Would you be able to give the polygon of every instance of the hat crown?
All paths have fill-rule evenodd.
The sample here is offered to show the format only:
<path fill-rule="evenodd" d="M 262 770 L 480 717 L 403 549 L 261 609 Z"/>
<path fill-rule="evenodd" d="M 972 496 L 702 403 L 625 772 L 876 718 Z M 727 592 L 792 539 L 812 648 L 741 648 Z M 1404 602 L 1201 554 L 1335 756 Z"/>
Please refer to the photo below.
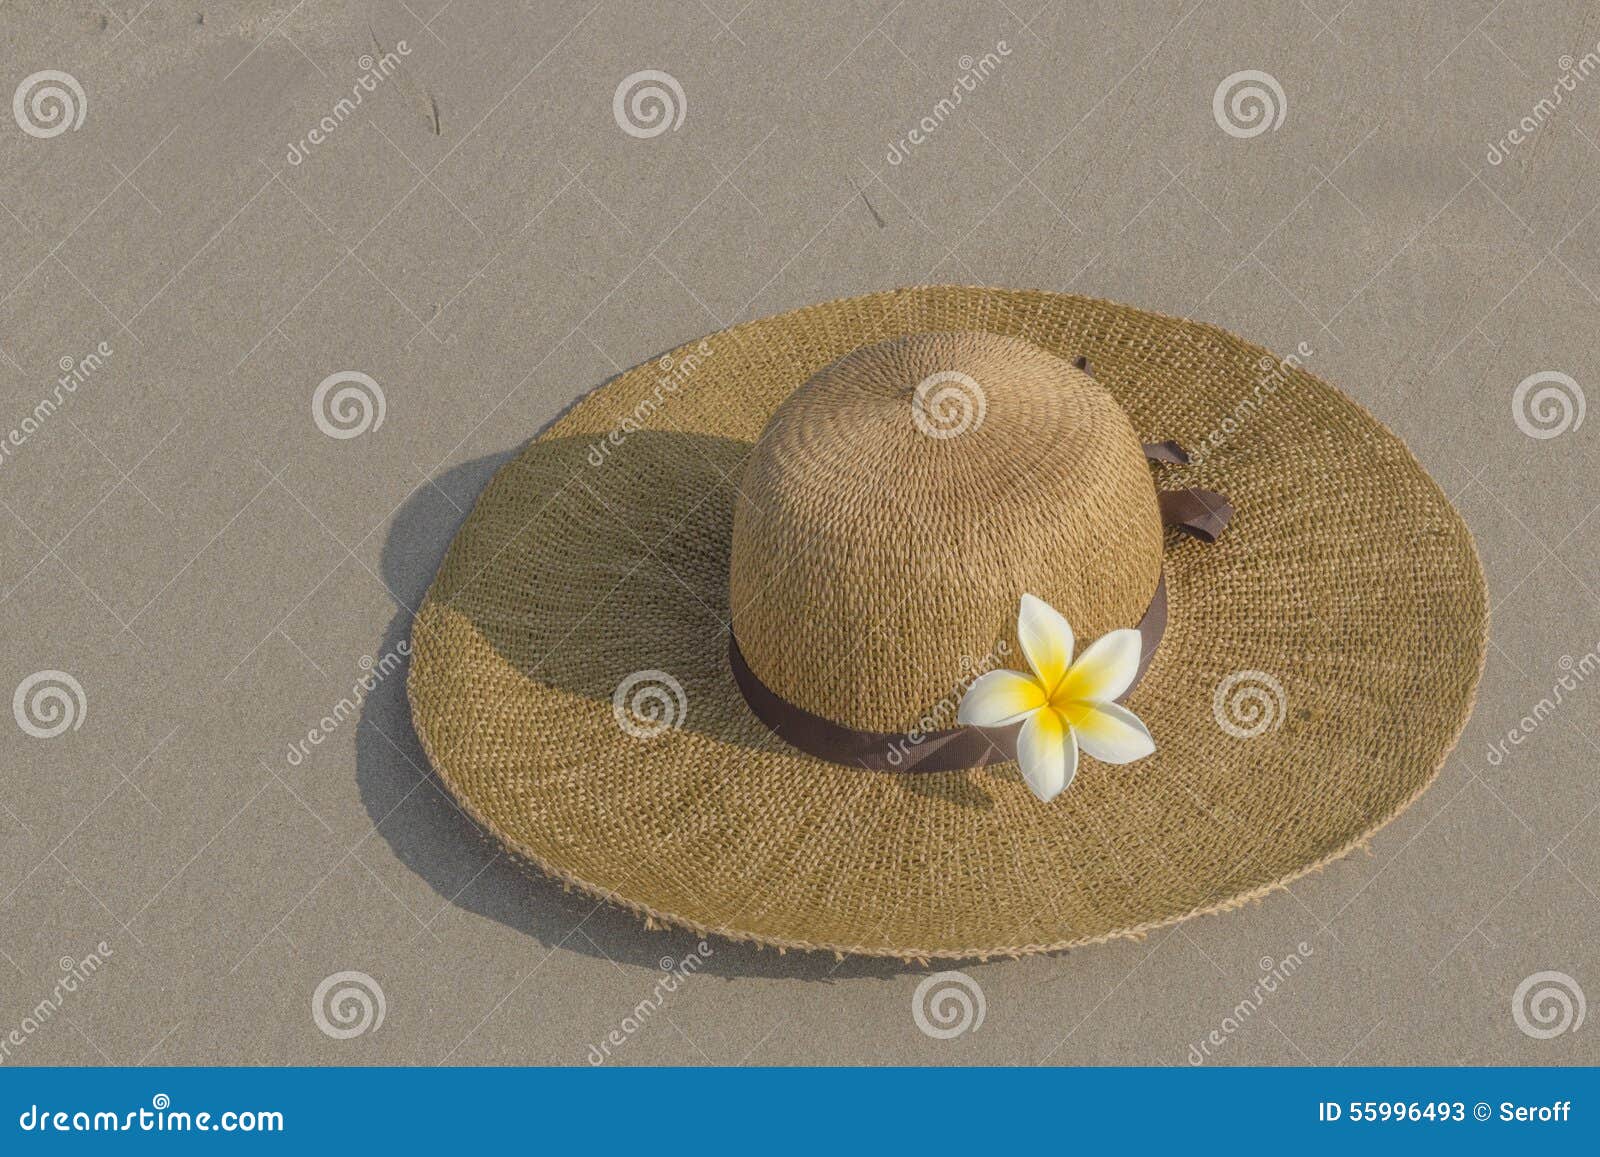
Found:
<path fill-rule="evenodd" d="M 764 684 L 792 704 L 851 728 L 887 732 L 951 728 L 964 684 L 985 668 L 1023 666 L 1014 631 L 1020 596 L 1032 592 L 1062 611 L 1083 644 L 1112 629 L 1136 625 L 1151 601 L 1160 573 L 1163 536 L 1151 473 L 1126 412 L 1089 374 L 1025 340 L 982 333 L 925 333 L 862 347 L 819 372 L 779 406 L 749 458 L 736 500 L 730 566 L 733 630 L 747 662 Z"/>

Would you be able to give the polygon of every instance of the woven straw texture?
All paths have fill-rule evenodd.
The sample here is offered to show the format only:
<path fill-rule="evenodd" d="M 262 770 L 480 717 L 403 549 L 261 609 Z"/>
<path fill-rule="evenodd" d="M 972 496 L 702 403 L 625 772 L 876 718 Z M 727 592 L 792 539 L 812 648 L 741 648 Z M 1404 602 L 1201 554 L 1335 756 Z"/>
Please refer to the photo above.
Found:
<path fill-rule="evenodd" d="M 834 301 L 735 327 L 628 372 L 591 394 L 494 476 L 454 541 L 415 622 L 409 690 L 417 733 L 456 799 L 512 849 L 554 875 L 661 923 L 773 945 L 918 959 L 1021 955 L 1126 936 L 1257 898 L 1361 844 L 1429 785 L 1466 721 L 1484 658 L 1488 614 L 1483 576 L 1466 526 L 1400 440 L 1340 392 L 1226 331 L 1105 302 L 1044 292 L 931 286 Z M 1226 493 L 1238 510 L 1227 534 L 1210 546 L 1168 535 L 1163 557 L 1170 602 L 1168 632 L 1129 704 L 1156 736 L 1156 755 L 1120 768 L 1084 759 L 1073 787 L 1048 806 L 1033 798 L 1013 766 L 903 775 L 834 765 L 789 749 L 752 716 L 734 685 L 727 661 L 734 510 L 755 443 L 782 402 L 811 377 L 861 346 L 914 334 L 976 332 L 1022 338 L 1064 359 L 1084 355 L 1141 440 L 1173 438 L 1205 453 L 1193 466 L 1160 468 L 1160 487 L 1201 486 Z M 782 579 L 738 611 L 742 625 L 800 614 Z M 958 612 L 963 590 L 920 588 L 919 625 Z M 904 648 L 899 621 L 867 629 L 863 645 Z M 920 533 L 909 513 L 895 530 L 910 542 Z"/>
<path fill-rule="evenodd" d="M 1069 363 L 1022 339 L 977 333 L 919 335 L 863 347 L 817 375 L 783 403 L 757 441 L 736 494 L 730 582 L 733 628 L 751 668 L 771 690 L 808 711 L 857 729 L 884 732 L 954 727 L 953 708 L 928 715 L 931 705 L 954 705 L 953 689 L 1013 634 L 1020 597 L 1031 592 L 1061 611 L 1087 643 L 1114 628 L 1136 626 L 1151 601 L 1161 570 L 1162 533 L 1151 470 L 1126 414 L 1106 391 Z M 937 380 L 955 368 L 961 378 Z"/>

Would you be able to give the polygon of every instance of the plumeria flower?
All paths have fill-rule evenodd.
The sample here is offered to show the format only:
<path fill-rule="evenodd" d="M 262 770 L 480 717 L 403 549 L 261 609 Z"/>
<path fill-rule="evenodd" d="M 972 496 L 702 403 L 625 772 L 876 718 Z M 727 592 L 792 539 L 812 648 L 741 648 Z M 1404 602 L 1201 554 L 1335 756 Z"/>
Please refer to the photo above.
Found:
<path fill-rule="evenodd" d="M 958 722 L 985 729 L 1023 723 L 1017 741 L 1019 769 L 1034 795 L 1049 802 L 1070 784 L 1075 776 L 1080 748 L 1093 758 L 1112 764 L 1125 764 L 1152 754 L 1156 746 L 1147 728 L 1130 710 L 1113 702 L 1133 683 L 1141 658 L 1142 636 L 1131 627 L 1112 631 L 1095 642 L 1074 662 L 1074 633 L 1063 616 L 1038 597 L 1023 594 L 1018 619 L 1018 636 L 1031 673 L 1002 670 L 987 672 L 972 683 L 958 708 Z"/>

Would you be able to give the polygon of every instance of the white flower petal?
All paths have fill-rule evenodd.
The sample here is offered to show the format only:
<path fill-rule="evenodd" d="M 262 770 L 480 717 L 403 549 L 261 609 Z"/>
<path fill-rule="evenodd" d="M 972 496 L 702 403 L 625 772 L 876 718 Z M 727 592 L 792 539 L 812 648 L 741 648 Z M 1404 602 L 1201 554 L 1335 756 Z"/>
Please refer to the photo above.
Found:
<path fill-rule="evenodd" d="M 1111 703 L 1075 703 L 1062 708 L 1066 718 L 1083 751 L 1093 758 L 1109 764 L 1125 764 L 1152 754 L 1155 750 L 1154 740 L 1143 723 L 1127 708 Z"/>
<path fill-rule="evenodd" d="M 1034 673 L 1047 691 L 1053 690 L 1067 672 L 1071 664 L 1075 645 L 1072 629 L 1063 616 L 1042 600 L 1030 594 L 1023 594 L 1018 615 L 1018 636 L 1025 656 Z"/>
<path fill-rule="evenodd" d="M 1023 726 L 1018 737 L 1018 765 L 1030 789 L 1040 800 L 1048 802 L 1065 789 L 1075 776 L 1079 749 L 1071 731 L 1057 712 L 1048 708 L 1034 713 Z"/>
<path fill-rule="evenodd" d="M 1046 698 L 1044 691 L 1031 677 L 1009 670 L 996 670 L 985 673 L 971 684 L 959 705 L 957 719 L 960 724 L 982 727 L 997 727 L 1017 722 L 1044 705 Z"/>
<path fill-rule="evenodd" d="M 1073 665 L 1054 692 L 1052 698 L 1059 703 L 1075 702 L 1106 703 L 1125 693 L 1136 675 L 1141 656 L 1143 641 L 1140 632 L 1130 627 L 1110 632 L 1091 645 Z"/>

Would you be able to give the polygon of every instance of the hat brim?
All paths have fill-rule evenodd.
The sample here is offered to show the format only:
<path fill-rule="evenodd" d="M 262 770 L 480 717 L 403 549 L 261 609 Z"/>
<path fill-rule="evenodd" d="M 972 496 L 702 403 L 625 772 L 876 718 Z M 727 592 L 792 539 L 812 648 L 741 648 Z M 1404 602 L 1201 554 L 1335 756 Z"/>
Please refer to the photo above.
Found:
<path fill-rule="evenodd" d="M 835 301 L 733 327 L 624 374 L 593 392 L 494 476 L 454 540 L 415 621 L 409 691 L 416 731 L 436 770 L 460 804 L 511 849 L 553 875 L 661 923 L 772 945 L 904 958 L 965 958 L 1055 950 L 1134 934 L 1257 898 L 1362 844 L 1427 788 L 1464 727 L 1483 666 L 1488 614 L 1483 574 L 1465 523 L 1401 441 L 1340 391 L 1224 330 L 1091 299 L 1034 291 L 929 286 Z M 1238 513 L 1215 545 L 1170 538 L 1166 548 L 1169 624 L 1154 663 L 1127 702 L 1156 736 L 1156 755 L 1124 767 L 1084 759 L 1073 786 L 1050 805 L 1034 799 L 1011 763 L 970 771 L 906 774 L 835 765 L 788 748 L 751 714 L 728 667 L 728 566 L 733 500 L 745 458 L 778 403 L 819 369 L 862 344 L 928 330 L 983 330 L 1026 338 L 1066 358 L 1085 355 L 1146 440 L 1172 439 L 1207 452 L 1190 467 L 1161 467 L 1159 487 L 1201 486 L 1226 493 Z M 658 731 L 613 704 L 629 678 L 658 687 Z M 960 591 L 922 591 L 919 598 L 960 598 Z"/>

